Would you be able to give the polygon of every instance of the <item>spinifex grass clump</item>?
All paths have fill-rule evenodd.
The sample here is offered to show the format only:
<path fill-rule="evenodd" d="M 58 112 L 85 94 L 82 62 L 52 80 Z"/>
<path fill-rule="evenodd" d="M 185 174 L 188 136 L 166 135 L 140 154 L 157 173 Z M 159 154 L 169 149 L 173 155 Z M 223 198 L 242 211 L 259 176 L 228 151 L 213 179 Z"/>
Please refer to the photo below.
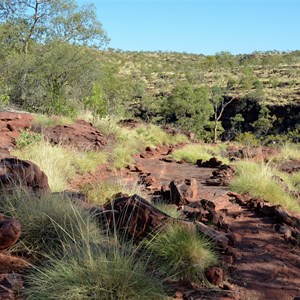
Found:
<path fill-rule="evenodd" d="M 178 218 L 183 217 L 179 210 L 178 209 L 176 205 L 168 204 L 163 203 L 165 202 L 157 202 L 152 204 L 161 211 L 174 218 Z"/>
<path fill-rule="evenodd" d="M 22 232 L 20 240 L 15 247 L 15 251 L 30 254 L 39 258 L 43 256 L 61 255 L 66 248 L 78 244 L 92 242 L 98 242 L 102 240 L 100 232 L 95 220 L 88 212 L 83 209 L 78 207 L 69 200 L 65 199 L 61 196 L 45 195 L 40 198 L 36 198 L 32 195 L 17 191 L 12 195 L 2 195 L 0 203 L 0 212 L 14 217 L 19 220 L 22 226 Z"/>
<path fill-rule="evenodd" d="M 274 178 L 274 173 L 270 166 L 263 163 L 259 164 L 253 162 L 247 161 L 241 161 L 236 164 L 237 176 L 231 181 L 230 186 L 231 189 L 239 193 L 249 193 L 252 197 L 256 197 L 261 198 L 268 201 L 273 204 L 279 204 L 288 209 L 298 212 L 300 212 L 300 206 L 296 198 L 288 194 L 284 189 Z"/>
<path fill-rule="evenodd" d="M 27 288 L 24 292 L 28 299 L 37 300 L 43 299 L 87 300 L 97 300 L 101 299 L 110 300 L 153 300 L 166 299 L 163 287 L 160 280 L 147 270 L 147 258 L 138 258 L 134 252 L 128 251 L 128 247 L 120 246 L 113 246 L 107 252 L 100 248 L 94 249 L 88 247 L 82 251 L 74 250 L 62 259 L 53 259 L 50 265 L 40 269 L 30 275 L 27 281 Z"/>
<path fill-rule="evenodd" d="M 63 147 L 59 145 L 53 145 L 46 141 L 43 140 L 36 143 L 31 144 L 26 147 L 17 150 L 12 153 L 21 159 L 29 160 L 35 163 L 45 172 L 48 177 L 49 185 L 52 191 L 61 191 L 67 189 L 68 180 L 75 176 L 78 173 L 82 173 L 94 171 L 97 166 L 105 162 L 107 158 L 106 154 L 102 152 L 80 152 L 74 149 Z"/>
<path fill-rule="evenodd" d="M 173 279 L 183 278 L 197 282 L 202 281 L 204 277 L 204 269 L 217 263 L 217 256 L 213 249 L 211 242 L 197 232 L 195 228 L 191 228 L 181 225 L 169 226 L 165 231 L 159 233 L 152 239 L 146 243 L 153 260 L 157 266 L 157 272 L 161 273 L 168 278 Z"/>
<path fill-rule="evenodd" d="M 114 181 L 104 181 L 95 183 L 91 183 L 86 185 L 82 188 L 82 192 L 87 196 L 88 201 L 100 205 L 102 205 L 109 200 L 111 200 L 113 196 L 119 193 L 126 194 L 130 196 L 136 194 L 141 195 L 144 199 L 148 197 L 142 192 L 142 186 L 136 183 L 129 183 L 121 179 Z"/>
<path fill-rule="evenodd" d="M 224 149 L 221 145 L 212 146 L 208 145 L 195 144 L 193 145 L 188 145 L 180 149 L 176 150 L 172 153 L 172 157 L 176 160 L 178 161 L 182 160 L 187 162 L 190 163 L 195 164 L 197 160 L 201 159 L 204 161 L 206 161 L 213 157 L 215 157 L 219 160 L 226 164 L 230 164 L 229 163 L 228 159 L 223 157 L 221 153 L 225 150 Z"/>

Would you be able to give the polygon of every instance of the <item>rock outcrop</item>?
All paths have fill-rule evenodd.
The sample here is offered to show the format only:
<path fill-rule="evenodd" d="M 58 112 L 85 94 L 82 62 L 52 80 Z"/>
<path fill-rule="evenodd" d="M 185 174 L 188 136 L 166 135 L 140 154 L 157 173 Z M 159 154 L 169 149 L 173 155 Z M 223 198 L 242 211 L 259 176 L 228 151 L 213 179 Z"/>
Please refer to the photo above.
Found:
<path fill-rule="evenodd" d="M 53 144 L 59 144 L 69 146 L 71 146 L 80 150 L 93 150 L 95 151 L 103 149 L 107 142 L 106 137 L 95 128 L 92 124 L 82 120 L 75 122 L 75 124 L 67 125 L 62 125 L 50 126 L 43 129 L 42 132 L 47 140 Z"/>
<path fill-rule="evenodd" d="M 45 193 L 50 191 L 50 188 L 48 184 L 48 180 L 47 176 L 35 163 L 28 161 L 15 158 L 5 158 L 0 160 L 0 189 L 10 192 L 14 191 L 18 187 L 26 190 L 31 191 L 37 194 Z"/>

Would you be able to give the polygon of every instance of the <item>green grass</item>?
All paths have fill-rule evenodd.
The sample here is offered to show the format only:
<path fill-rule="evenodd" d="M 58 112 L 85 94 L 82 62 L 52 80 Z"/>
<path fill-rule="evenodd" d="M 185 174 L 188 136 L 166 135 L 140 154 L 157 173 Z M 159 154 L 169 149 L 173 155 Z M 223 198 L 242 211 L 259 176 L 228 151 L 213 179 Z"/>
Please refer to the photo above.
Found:
<path fill-rule="evenodd" d="M 249 161 L 242 161 L 236 163 L 237 176 L 230 182 L 230 189 L 239 193 L 249 193 L 252 197 L 256 197 L 261 198 L 273 204 L 279 204 L 286 208 L 293 211 L 300 212 L 300 205 L 296 198 L 293 197 L 286 192 L 283 187 L 278 184 L 273 177 L 275 173 L 270 166 L 263 163 L 260 164 Z"/>
<path fill-rule="evenodd" d="M 174 218 L 178 218 L 182 217 L 182 216 L 176 205 L 172 205 L 166 204 L 162 202 L 157 202 L 159 203 L 152 203 L 153 205 L 161 211 Z"/>
<path fill-rule="evenodd" d="M 198 159 L 203 159 L 201 160 L 206 161 L 213 157 L 215 157 L 220 160 L 225 164 L 229 164 L 229 160 L 226 158 L 222 156 L 222 154 L 225 150 L 225 145 L 216 145 L 216 146 L 201 144 L 193 144 L 191 145 L 187 145 L 184 147 L 180 149 L 176 150 L 172 153 L 172 157 L 176 160 L 178 161 L 182 160 L 187 162 L 190 163 L 195 164 Z"/>
<path fill-rule="evenodd" d="M 136 194 L 142 196 L 145 200 L 147 197 L 142 191 L 142 187 L 136 183 L 128 183 L 121 179 L 115 181 L 105 181 L 89 184 L 88 184 L 82 188 L 82 192 L 86 194 L 88 201 L 99 205 L 103 205 L 107 201 L 112 199 L 112 197 L 118 193 L 128 194 L 130 196 Z"/>
<path fill-rule="evenodd" d="M 157 234 L 152 239 L 147 242 L 147 247 L 149 250 L 153 260 L 157 266 L 157 272 L 161 273 L 169 279 L 178 279 L 182 278 L 198 282 L 202 281 L 204 278 L 204 270 L 208 267 L 216 264 L 218 259 L 213 247 L 212 243 L 208 241 L 208 239 L 200 235 L 195 228 L 191 228 L 181 225 L 174 225 L 169 227 L 164 231 Z"/>
<path fill-rule="evenodd" d="M 71 246 L 82 243 L 97 242 L 101 241 L 103 238 L 94 218 L 85 210 L 75 205 L 69 200 L 65 199 L 61 196 L 55 195 L 44 195 L 38 199 L 32 195 L 16 190 L 13 195 L 2 195 L 0 205 L 1 212 L 14 217 L 19 220 L 22 226 L 22 232 L 20 240 L 14 247 L 16 251 L 32 255 L 35 257 L 45 257 L 62 254 L 64 250 Z"/>
<path fill-rule="evenodd" d="M 300 160 L 300 146 L 297 144 L 291 144 L 287 143 L 280 149 L 280 153 L 279 154 L 275 156 L 274 161 L 279 162 L 291 160 Z"/>
<path fill-rule="evenodd" d="M 33 122 L 32 123 L 32 128 L 38 128 L 50 126 L 61 125 L 67 125 L 72 124 L 74 123 L 74 119 L 71 118 L 66 116 L 50 116 L 39 114 L 33 114 L 34 118 Z"/>
<path fill-rule="evenodd" d="M 70 252 L 67 256 L 62 259 L 52 259 L 51 264 L 37 270 L 28 276 L 25 293 L 26 299 L 39 300 L 43 299 L 52 300 L 60 299 L 71 300 L 97 300 L 101 299 L 110 300 L 153 300 L 166 299 L 166 295 L 161 280 L 148 271 L 148 261 L 147 257 L 137 257 L 134 249 L 129 249 L 128 245 L 124 246 L 113 246 L 105 250 L 105 246 L 94 248 L 86 247 L 80 251 L 77 249 Z"/>
<path fill-rule="evenodd" d="M 159 127 L 154 125 L 142 125 L 134 129 L 130 129 L 119 127 L 113 127 L 117 138 L 117 143 L 113 150 L 113 164 L 115 169 L 119 170 L 134 163 L 133 155 L 143 151 L 147 147 L 154 148 L 161 145 L 173 145 L 187 142 L 187 138 L 183 135 L 179 134 L 173 137 L 165 132 Z"/>
<path fill-rule="evenodd" d="M 66 189 L 68 184 L 68 180 L 72 178 L 77 174 L 95 171 L 97 166 L 106 162 L 107 158 L 107 154 L 100 152 L 80 152 L 74 149 L 69 148 L 65 148 L 59 145 L 52 145 L 48 142 L 43 140 L 39 142 L 34 143 L 20 149 L 13 151 L 12 154 L 18 157 L 18 158 L 31 161 L 37 164 L 40 168 L 48 177 L 49 185 L 52 191 L 62 191 Z"/>

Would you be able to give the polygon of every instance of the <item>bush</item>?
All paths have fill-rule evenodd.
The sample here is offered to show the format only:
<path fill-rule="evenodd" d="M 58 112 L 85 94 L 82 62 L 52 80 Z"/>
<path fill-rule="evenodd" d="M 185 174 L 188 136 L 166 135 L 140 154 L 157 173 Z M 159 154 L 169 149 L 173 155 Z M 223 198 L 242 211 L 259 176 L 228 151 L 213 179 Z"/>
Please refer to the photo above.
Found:
<path fill-rule="evenodd" d="M 28 286 L 24 293 L 28 298 L 34 300 L 47 299 L 51 300 L 62 299 L 62 295 L 64 300 L 96 300 L 100 299 L 113 300 L 150 300 L 165 299 L 164 289 L 160 280 L 155 278 L 153 274 L 147 271 L 147 260 L 138 259 L 133 253 L 128 252 L 128 249 L 114 247 L 107 251 L 101 251 L 99 246 L 96 251 L 89 247 L 83 251 L 72 251 L 68 256 L 61 260 L 55 258 L 50 265 L 38 270 L 29 276 L 27 281 Z"/>
<path fill-rule="evenodd" d="M 157 272 L 161 272 L 165 276 L 171 279 L 178 279 L 182 278 L 198 282 L 204 279 L 204 269 L 217 263 L 217 256 L 213 249 L 212 244 L 204 237 L 197 232 L 195 228 L 189 228 L 182 225 L 174 225 L 166 229 L 166 231 L 161 232 L 154 236 L 151 240 L 147 241 L 147 246 L 158 269 Z"/>
<path fill-rule="evenodd" d="M 253 197 L 261 198 L 273 204 L 279 204 L 287 209 L 295 211 L 300 213 L 300 206 L 296 199 L 287 193 L 273 178 L 274 174 L 273 170 L 269 166 L 265 164 L 257 164 L 253 162 L 247 161 L 242 161 L 236 163 L 237 175 L 230 183 L 230 188 L 234 191 L 241 193 L 249 193 Z"/>
<path fill-rule="evenodd" d="M 26 130 L 21 130 L 19 138 L 16 141 L 16 147 L 19 149 L 23 148 L 32 144 L 40 142 L 42 139 L 43 138 L 41 134 L 37 133 L 30 132 L 30 129 L 24 129 Z"/>
<path fill-rule="evenodd" d="M 9 214 L 19 220 L 22 226 L 22 234 L 20 240 L 15 246 L 15 250 L 19 252 L 30 254 L 36 257 L 57 255 L 61 255 L 65 249 L 73 245 L 92 242 L 99 242 L 101 239 L 100 231 L 91 215 L 85 210 L 76 206 L 69 200 L 65 199 L 61 196 L 45 195 L 39 199 L 35 198 L 31 195 L 17 191 L 12 195 L 2 195 L 0 206 L 1 213 Z"/>
<path fill-rule="evenodd" d="M 260 140 L 256 138 L 256 137 L 253 133 L 249 132 L 245 132 L 240 134 L 235 138 L 235 141 L 238 141 L 236 142 L 243 144 L 241 145 L 250 146 L 259 146 L 260 144 Z"/>

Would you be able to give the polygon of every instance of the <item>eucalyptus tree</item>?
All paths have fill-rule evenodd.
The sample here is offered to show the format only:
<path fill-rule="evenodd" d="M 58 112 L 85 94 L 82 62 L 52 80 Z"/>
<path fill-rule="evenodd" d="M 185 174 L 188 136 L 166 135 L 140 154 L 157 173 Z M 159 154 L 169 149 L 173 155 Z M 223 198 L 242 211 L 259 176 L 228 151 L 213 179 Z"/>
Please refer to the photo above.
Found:
<path fill-rule="evenodd" d="M 94 5 L 79 6 L 72 0 L 0 0 L 0 45 L 6 45 L 5 53 L 2 53 L 2 71 L 7 73 L 7 78 L 11 88 L 13 99 L 23 105 L 28 105 L 34 94 L 42 94 L 43 89 L 48 88 L 55 85 L 55 81 L 60 81 L 59 85 L 67 91 L 72 85 L 70 72 L 75 72 L 95 62 L 95 56 L 89 57 L 83 56 L 95 53 L 92 50 L 88 52 L 82 49 L 87 47 L 98 49 L 105 45 L 109 41 L 101 23 L 97 19 Z M 54 82 L 46 84 L 49 78 L 53 78 Z M 55 62 L 59 62 L 60 66 Z"/>

